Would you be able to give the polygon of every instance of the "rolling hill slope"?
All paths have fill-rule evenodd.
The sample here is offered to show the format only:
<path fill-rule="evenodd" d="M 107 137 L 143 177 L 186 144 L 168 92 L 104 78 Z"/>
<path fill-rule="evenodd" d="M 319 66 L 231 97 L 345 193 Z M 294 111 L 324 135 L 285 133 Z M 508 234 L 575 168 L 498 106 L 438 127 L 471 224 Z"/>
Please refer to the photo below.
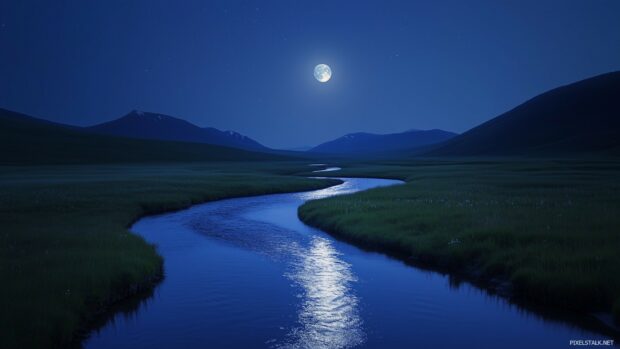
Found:
<path fill-rule="evenodd" d="M 601 75 L 554 89 L 535 97 L 511 110 L 423 153 L 428 156 L 504 156 L 521 155 L 544 156 L 601 153 L 620 154 L 620 71 Z"/>

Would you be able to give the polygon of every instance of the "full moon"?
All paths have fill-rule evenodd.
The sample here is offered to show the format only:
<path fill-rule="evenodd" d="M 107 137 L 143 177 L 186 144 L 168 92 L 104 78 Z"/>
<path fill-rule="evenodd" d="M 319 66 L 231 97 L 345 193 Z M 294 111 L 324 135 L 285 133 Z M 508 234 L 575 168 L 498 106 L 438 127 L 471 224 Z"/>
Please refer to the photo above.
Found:
<path fill-rule="evenodd" d="M 314 76 L 318 81 L 323 83 L 329 81 L 331 77 L 332 73 L 331 69 L 328 65 L 324 64 L 318 64 L 314 69 Z"/>

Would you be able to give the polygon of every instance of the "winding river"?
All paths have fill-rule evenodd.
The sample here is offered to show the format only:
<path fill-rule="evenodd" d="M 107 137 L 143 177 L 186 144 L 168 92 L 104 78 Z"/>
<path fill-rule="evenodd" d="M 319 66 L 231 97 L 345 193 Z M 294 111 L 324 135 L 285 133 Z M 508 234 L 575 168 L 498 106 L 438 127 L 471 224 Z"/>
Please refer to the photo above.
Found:
<path fill-rule="evenodd" d="M 527 311 L 466 283 L 455 284 L 448 276 L 415 268 L 382 254 L 364 251 L 301 223 L 297 217 L 297 208 L 303 201 L 401 183 L 396 180 L 343 178 L 344 184 L 316 191 L 230 199 L 198 205 L 182 211 L 143 218 L 130 229 L 157 246 L 165 261 L 165 279 L 135 311 L 115 315 L 106 325 L 91 335 L 84 343 L 85 348 L 275 348 L 428 348 L 461 347 L 484 348 L 519 348 L 528 347 L 567 348 L 571 339 L 609 339 L 602 335 Z"/>

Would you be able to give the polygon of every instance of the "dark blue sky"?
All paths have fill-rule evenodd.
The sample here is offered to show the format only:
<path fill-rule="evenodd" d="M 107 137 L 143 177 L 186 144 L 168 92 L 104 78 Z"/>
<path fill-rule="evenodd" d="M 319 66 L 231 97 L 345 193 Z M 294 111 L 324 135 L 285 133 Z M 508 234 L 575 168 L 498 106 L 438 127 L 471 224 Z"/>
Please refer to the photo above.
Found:
<path fill-rule="evenodd" d="M 180 117 L 199 125 L 236 130 L 273 147 L 312 145 L 350 132 L 363 131 L 382 133 L 434 128 L 462 132 L 550 88 L 609 71 L 620 70 L 620 0 L 546 1 L 256 1 L 43 1 L 0 1 L 0 107 L 70 124 L 89 125 L 119 117 L 133 109 L 159 112 Z M 333 79 L 323 85 L 312 78 L 313 66 L 326 62 L 333 69 Z"/>

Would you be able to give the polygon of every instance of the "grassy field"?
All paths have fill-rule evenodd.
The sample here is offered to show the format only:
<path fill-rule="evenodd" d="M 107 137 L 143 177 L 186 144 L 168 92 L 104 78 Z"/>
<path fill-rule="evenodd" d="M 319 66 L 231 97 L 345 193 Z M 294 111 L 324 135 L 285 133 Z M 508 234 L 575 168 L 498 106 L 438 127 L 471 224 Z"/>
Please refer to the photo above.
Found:
<path fill-rule="evenodd" d="M 582 161 L 574 160 L 552 161 L 423 161 L 397 162 L 369 165 L 348 163 L 338 176 L 364 176 L 405 179 L 407 184 L 308 202 L 299 208 L 299 216 L 305 222 L 361 244 L 400 253 L 427 265 L 463 272 L 474 270 L 486 279 L 492 277 L 508 279 L 512 285 L 514 295 L 520 299 L 554 305 L 566 309 L 612 312 L 618 320 L 620 312 L 620 160 Z"/>
<path fill-rule="evenodd" d="M 139 217 L 146 214 L 182 208 L 195 203 L 229 197 L 314 189 L 326 186 L 336 181 L 314 180 L 288 175 L 306 169 L 306 165 L 298 163 L 227 163 L 204 164 L 53 166 L 0 167 L 0 285 L 0 348 L 31 348 L 66 347 L 74 338 L 74 334 L 92 319 L 92 315 L 137 286 L 148 285 L 161 274 L 162 260 L 154 248 L 139 237 L 128 232 L 127 226 Z"/>

